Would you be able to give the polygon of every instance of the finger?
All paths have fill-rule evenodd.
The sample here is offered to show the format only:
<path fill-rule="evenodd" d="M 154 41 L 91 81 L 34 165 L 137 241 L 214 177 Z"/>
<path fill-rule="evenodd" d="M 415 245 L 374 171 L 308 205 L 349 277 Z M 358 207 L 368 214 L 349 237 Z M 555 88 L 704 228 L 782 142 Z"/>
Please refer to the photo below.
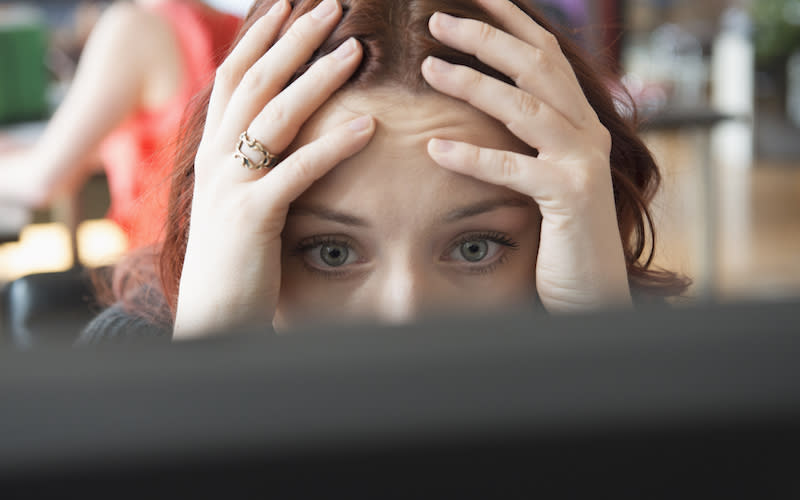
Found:
<path fill-rule="evenodd" d="M 492 15 L 508 33 L 533 46 L 543 50 L 550 55 L 557 64 L 569 73 L 574 75 L 574 70 L 564 54 L 556 37 L 537 23 L 518 7 L 508 0 L 477 0 L 480 6 Z"/>
<path fill-rule="evenodd" d="M 564 116 L 542 100 L 522 90 L 491 77 L 469 67 L 451 64 L 434 57 L 427 57 L 422 66 L 423 76 L 433 88 L 443 93 L 465 101 L 505 124 L 510 131 L 529 145 L 539 150 L 541 154 L 554 155 L 569 151 L 574 144 L 576 130 Z"/>
<path fill-rule="evenodd" d="M 358 66 L 362 53 L 361 46 L 353 37 L 341 44 L 339 48 L 314 63 L 308 71 L 267 104 L 250 125 L 248 132 L 250 136 L 259 140 L 271 151 L 282 151 L 291 144 L 301 127 L 339 87 L 345 83 Z M 243 174 L 248 174 L 248 170 L 243 170 Z"/>
<path fill-rule="evenodd" d="M 341 8 L 337 0 L 324 0 L 315 9 L 299 18 L 279 40 L 248 70 L 235 90 L 225 111 L 218 138 L 228 144 L 232 143 L 249 125 L 265 105 L 281 91 L 298 69 L 310 59 L 314 52 L 330 34 L 341 16 Z"/>
<path fill-rule="evenodd" d="M 428 153 L 437 164 L 450 170 L 492 184 L 505 187 L 531 197 L 541 205 L 558 198 L 552 187 L 560 186 L 560 169 L 554 168 L 543 160 L 512 152 L 479 147 L 468 143 L 436 139 L 431 139 L 428 143 Z"/>
<path fill-rule="evenodd" d="M 458 50 L 475 56 L 483 62 L 510 77 L 520 89 L 530 93 L 554 107 L 572 122 L 577 128 L 581 128 L 592 111 L 572 72 L 566 73 L 545 51 L 480 21 L 459 18 L 438 12 L 431 17 L 429 22 L 431 33 L 441 42 Z"/>
<path fill-rule="evenodd" d="M 341 162 L 364 148 L 369 142 L 375 130 L 374 118 L 367 115 L 343 124 L 316 140 L 300 148 L 261 179 L 257 181 L 263 186 L 265 192 L 262 198 L 269 204 L 268 208 L 288 209 L 289 205 L 316 181 Z"/>
<path fill-rule="evenodd" d="M 226 58 L 217 70 L 208 110 L 206 122 L 206 130 L 212 133 L 216 131 L 222 118 L 223 113 L 234 90 L 238 85 L 246 72 L 265 52 L 274 42 L 278 35 L 282 26 L 291 10 L 291 4 L 286 0 L 278 0 L 269 11 L 252 25 Z"/>

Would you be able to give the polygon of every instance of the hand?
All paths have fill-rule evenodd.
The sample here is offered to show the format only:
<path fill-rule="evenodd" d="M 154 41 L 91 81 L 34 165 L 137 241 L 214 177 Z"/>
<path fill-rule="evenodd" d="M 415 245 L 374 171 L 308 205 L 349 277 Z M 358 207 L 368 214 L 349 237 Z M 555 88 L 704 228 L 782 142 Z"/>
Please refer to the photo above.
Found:
<path fill-rule="evenodd" d="M 363 56 L 360 44 L 354 39 L 347 40 L 335 51 L 317 61 L 306 73 L 283 90 L 289 80 L 329 35 L 341 17 L 341 8 L 335 0 L 327 0 L 314 11 L 301 17 L 278 39 L 280 31 L 292 8 L 287 0 L 279 0 L 270 12 L 256 22 L 217 71 L 203 135 L 195 161 L 195 184 L 189 235 L 179 291 L 174 338 L 185 338 L 244 323 L 261 322 L 270 325 L 274 315 L 280 287 L 281 263 L 281 235 L 290 203 L 331 168 L 365 147 L 374 132 L 374 121 L 368 115 L 343 124 L 291 154 L 266 173 L 248 170 L 233 156 L 240 134 L 245 131 L 273 154 L 279 154 L 291 144 L 301 126 L 354 72 Z"/>
<path fill-rule="evenodd" d="M 473 56 L 511 78 L 517 86 L 512 86 L 467 67 L 451 64 L 432 57 L 423 62 L 422 71 L 428 83 L 436 90 L 467 102 L 503 123 L 513 134 L 538 151 L 538 156 L 486 149 L 470 144 L 432 139 L 428 146 L 430 156 L 443 167 L 491 183 L 504 186 L 532 197 L 542 213 L 540 244 L 536 268 L 537 291 L 544 306 L 551 312 L 577 311 L 609 306 L 629 306 L 631 302 L 624 254 L 616 217 L 610 166 L 611 137 L 588 102 L 568 61 L 554 37 L 507 0 L 480 0 L 481 5 L 496 18 L 508 33 L 475 20 L 455 18 L 438 12 L 429 20 L 430 32 L 442 43 Z"/>

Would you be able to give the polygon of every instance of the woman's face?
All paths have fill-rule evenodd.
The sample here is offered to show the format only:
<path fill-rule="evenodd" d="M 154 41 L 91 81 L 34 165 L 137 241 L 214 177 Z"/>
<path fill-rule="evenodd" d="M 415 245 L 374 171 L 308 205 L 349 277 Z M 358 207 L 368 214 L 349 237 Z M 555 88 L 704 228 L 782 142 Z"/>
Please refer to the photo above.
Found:
<path fill-rule="evenodd" d="M 529 153 L 529 148 L 498 122 L 465 103 L 437 94 L 411 95 L 399 90 L 378 89 L 365 92 L 343 91 L 336 95 L 303 126 L 291 150 L 312 141 L 337 125 L 369 112 L 376 119 L 376 134 L 364 150 L 338 165 L 292 204 L 283 234 L 281 290 L 275 324 L 277 330 L 327 318 L 365 318 L 388 322 L 405 322 L 425 313 L 463 309 L 472 312 L 530 302 L 535 294 L 534 274 L 539 234 L 539 213 L 532 200 L 513 191 L 447 171 L 434 163 L 427 153 L 427 142 L 434 137 L 469 142 L 480 146 Z"/>

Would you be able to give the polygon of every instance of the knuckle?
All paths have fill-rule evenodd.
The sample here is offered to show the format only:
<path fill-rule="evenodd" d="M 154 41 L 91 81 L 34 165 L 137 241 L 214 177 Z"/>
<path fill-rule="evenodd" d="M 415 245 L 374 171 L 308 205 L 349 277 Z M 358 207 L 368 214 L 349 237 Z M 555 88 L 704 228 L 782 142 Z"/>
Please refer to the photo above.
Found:
<path fill-rule="evenodd" d="M 520 110 L 525 116 L 534 117 L 540 113 L 542 104 L 541 100 L 525 92 L 518 92 L 517 105 Z"/>
<path fill-rule="evenodd" d="M 245 73 L 240 85 L 246 93 L 255 93 L 263 89 L 268 85 L 269 77 L 266 75 L 256 66 L 251 68 Z"/>
<path fill-rule="evenodd" d="M 552 70 L 553 65 L 551 60 L 546 51 L 539 49 L 534 49 L 531 55 L 532 65 L 536 67 L 537 71 L 548 73 Z"/>
<path fill-rule="evenodd" d="M 519 174 L 519 167 L 516 161 L 511 155 L 507 153 L 503 153 L 500 160 L 500 171 L 501 177 L 507 181 L 517 178 Z"/>
<path fill-rule="evenodd" d="M 223 89 L 229 89 L 234 88 L 238 81 L 237 73 L 233 67 L 233 63 L 230 59 L 226 59 L 217 69 L 215 73 L 214 86 Z"/>
<path fill-rule="evenodd" d="M 307 44 L 312 37 L 315 27 L 312 19 L 307 16 L 303 16 L 294 23 L 285 34 L 284 36 L 292 47 Z"/>
<path fill-rule="evenodd" d="M 279 98 L 278 99 L 274 99 L 268 104 L 266 116 L 271 125 L 278 130 L 286 130 L 291 124 L 291 114 L 283 100 Z"/>
<path fill-rule="evenodd" d="M 546 76 L 553 72 L 553 62 L 551 58 L 547 56 L 546 52 L 540 49 L 534 48 L 527 54 L 526 64 L 521 65 L 517 70 L 518 72 L 514 79 L 518 86 L 524 88 L 534 86 L 536 81 L 541 80 L 542 76 Z"/>
<path fill-rule="evenodd" d="M 544 43 L 545 51 L 561 51 L 560 44 L 557 37 L 551 32 L 547 32 L 544 38 Z"/>
<path fill-rule="evenodd" d="M 480 23 L 478 29 L 478 40 L 482 43 L 490 43 L 496 38 L 497 34 L 497 30 L 489 24 L 485 23 Z"/>
<path fill-rule="evenodd" d="M 291 169 L 293 176 L 297 181 L 301 182 L 309 180 L 316 180 L 315 178 L 313 164 L 308 155 L 300 154 L 294 160 L 291 165 Z"/>
<path fill-rule="evenodd" d="M 478 166 L 488 164 L 485 152 L 480 148 L 475 147 L 471 148 L 470 155 L 471 157 L 469 158 L 471 166 Z"/>

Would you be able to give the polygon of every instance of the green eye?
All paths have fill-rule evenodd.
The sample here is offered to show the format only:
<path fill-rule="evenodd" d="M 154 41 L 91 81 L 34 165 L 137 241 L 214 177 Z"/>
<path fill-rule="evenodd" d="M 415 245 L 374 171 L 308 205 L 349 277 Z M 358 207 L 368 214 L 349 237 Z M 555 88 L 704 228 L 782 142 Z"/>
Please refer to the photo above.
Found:
<path fill-rule="evenodd" d="M 347 262 L 349 255 L 349 251 L 346 246 L 334 244 L 327 245 L 321 245 L 320 250 L 320 259 L 327 265 L 333 267 L 339 267 Z"/>
<path fill-rule="evenodd" d="M 485 240 L 475 240 L 473 241 L 468 241 L 461 244 L 460 249 L 461 256 L 468 262 L 478 262 L 484 259 L 489 252 L 489 243 Z"/>

